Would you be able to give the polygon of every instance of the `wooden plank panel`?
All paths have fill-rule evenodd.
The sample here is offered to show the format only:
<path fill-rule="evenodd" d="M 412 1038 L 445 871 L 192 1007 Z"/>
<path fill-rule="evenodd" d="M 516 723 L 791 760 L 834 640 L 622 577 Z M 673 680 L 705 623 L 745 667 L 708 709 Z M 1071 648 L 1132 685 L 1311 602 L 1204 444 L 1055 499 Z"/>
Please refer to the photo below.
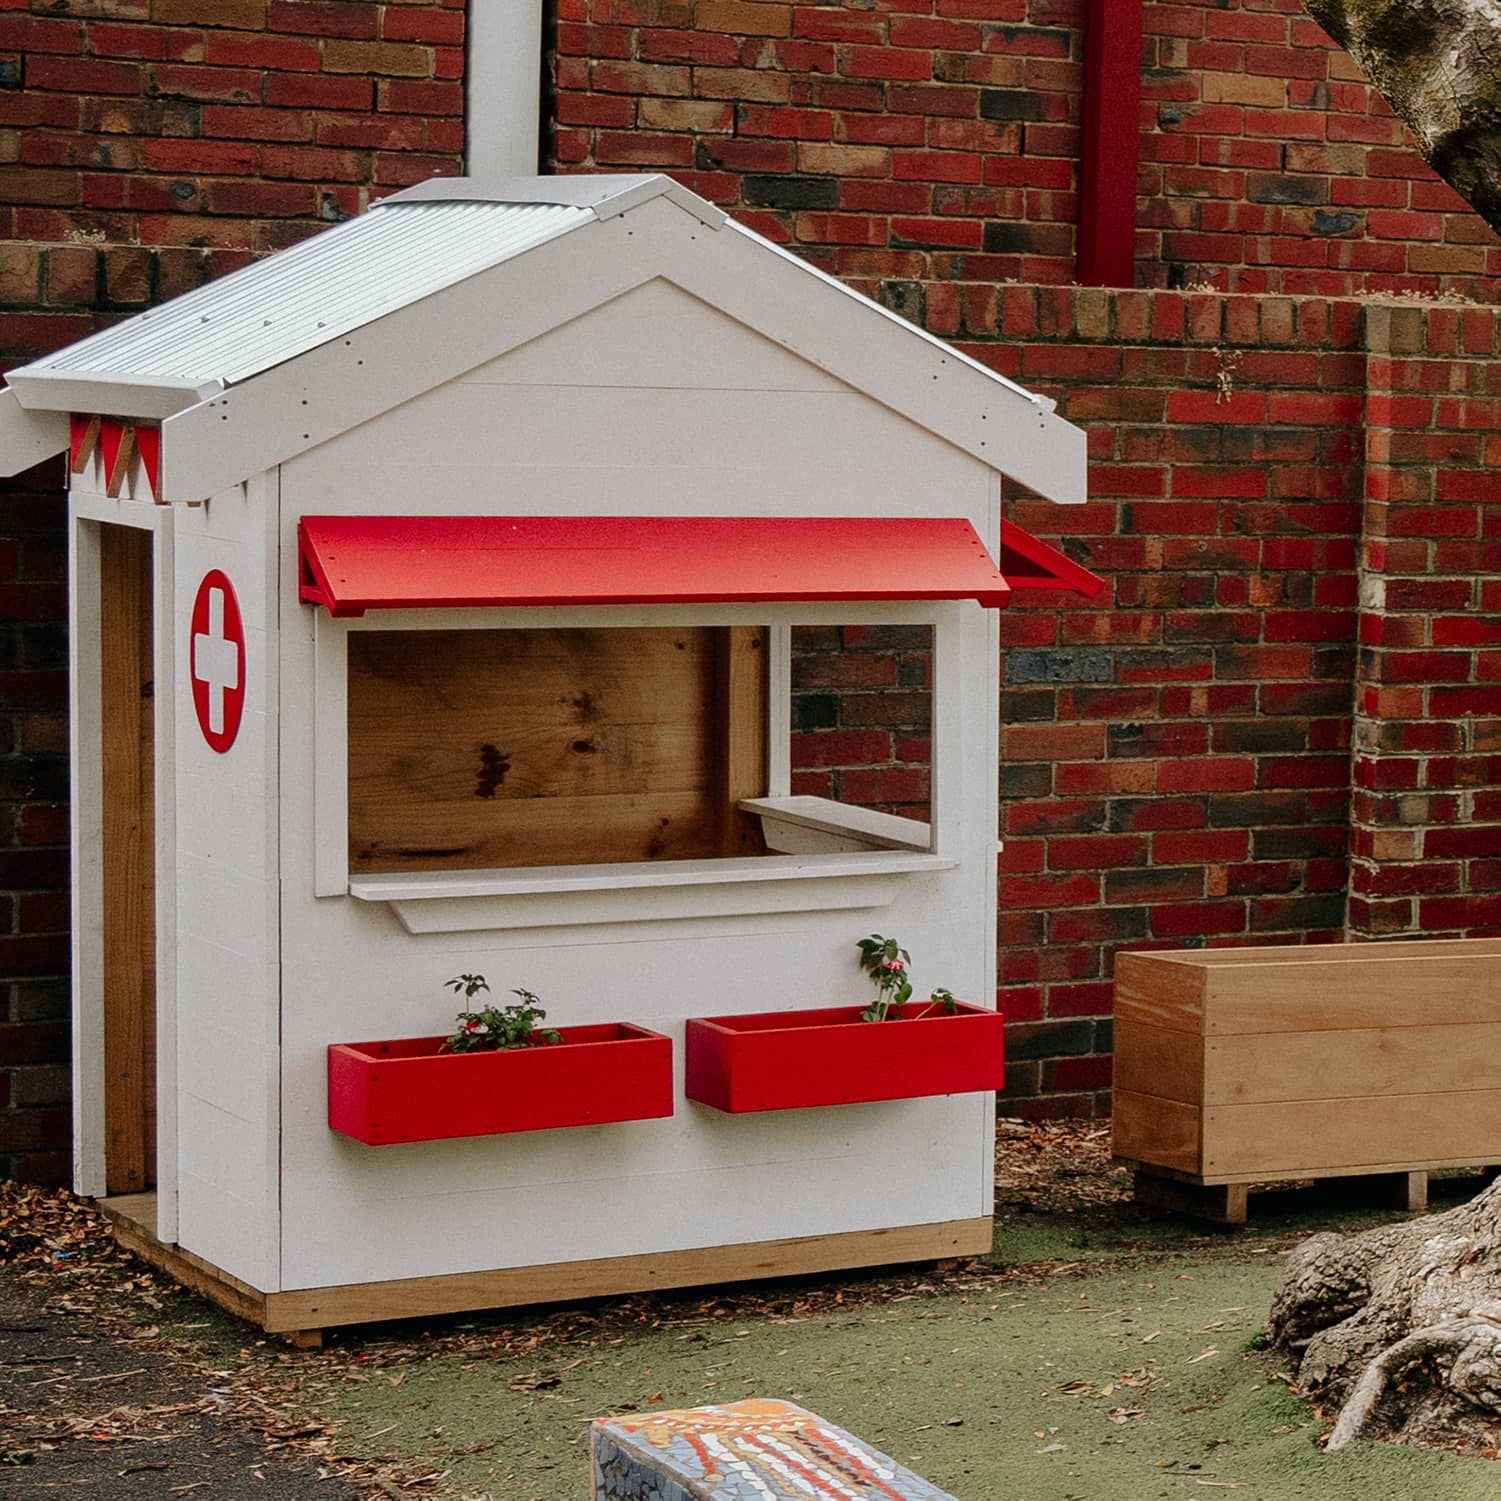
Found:
<path fill-rule="evenodd" d="M 1443 1162 L 1484 1163 L 1501 1160 L 1501 1088 L 1446 1094 L 1411 1094 L 1372 1099 L 1329 1099 L 1291 1104 L 1280 1102 L 1213 1107 L 1204 1111 L 1204 1178 L 1256 1175 L 1270 1178 L 1333 1170 L 1378 1170 L 1400 1165 L 1414 1169 Z"/>
<path fill-rule="evenodd" d="M 660 1289 L 826 1272 L 850 1268 L 983 1254 L 992 1248 L 993 1221 L 987 1216 L 950 1222 L 593 1260 L 367 1283 L 267 1294 L 265 1328 L 272 1332 L 335 1326 Z"/>
<path fill-rule="evenodd" d="M 766 792 L 768 771 L 768 630 L 763 627 L 727 627 L 718 633 L 720 651 L 717 672 L 719 689 L 717 733 L 720 740 L 721 783 L 717 790 L 721 821 L 719 853 L 724 856 L 767 853 L 760 818 L 739 808 L 742 799 L 760 797 Z"/>
<path fill-rule="evenodd" d="M 349 820 L 351 873 L 552 865 L 713 856 L 721 839 L 719 751 L 714 732 L 719 634 L 710 628 L 395 632 L 352 632 L 349 638 Z"/>
<path fill-rule="evenodd" d="M 108 1192 L 126 1193 L 143 1191 L 155 1181 L 155 965 L 151 533 L 122 526 L 100 525 L 100 611 L 103 816 L 102 844 L 105 1107 L 105 1175 Z"/>
<path fill-rule="evenodd" d="M 1237 1034 L 1276 1031 L 1320 1030 L 1334 1026 L 1407 1026 L 1501 1021 L 1501 939 L 1421 940 L 1405 943 L 1290 946 L 1178 952 L 1125 953 L 1117 956 L 1115 974 L 1116 1018 L 1183 1030 Z"/>
<path fill-rule="evenodd" d="M 1214 1105 L 1467 1091 L 1501 1087 L 1501 1023 L 1437 1025 L 1218 1036 L 1205 1040 L 1203 1100 Z M 1117 1044 L 1137 1047 L 1126 1039 L 1145 1029 L 1134 1027 Z"/>
<path fill-rule="evenodd" d="M 1199 1172 L 1201 1164 L 1200 1137 L 1201 1114 L 1197 1106 L 1117 1089 L 1113 1096 L 1112 1149 L 1115 1156 L 1144 1164 L 1157 1165 L 1190 1174 Z"/>
<path fill-rule="evenodd" d="M 1198 1032 L 1202 1026 L 1203 973 L 1197 966 L 1178 962 L 1179 955 L 1121 953 L 1116 956 L 1114 974 L 1115 1003 L 1114 1011 L 1117 1021 L 1142 1022 L 1179 1031 Z"/>
<path fill-rule="evenodd" d="M 1122 1026 L 1118 1018 L 1115 1032 L 1114 1089 L 1197 1105 L 1204 1098 L 1204 1041 L 1198 1034 L 1168 1029 L 1133 1020 Z"/>
<path fill-rule="evenodd" d="M 1209 1035 L 1319 1031 L 1337 1028 L 1402 1028 L 1501 1022 L 1501 955 L 1486 952 L 1404 953 L 1378 945 L 1361 945 L 1365 955 L 1332 965 L 1288 963 L 1239 966 L 1207 972 L 1203 1026 Z"/>
<path fill-rule="evenodd" d="M 1359 962 L 1377 956 L 1501 955 L 1501 938 L 1476 938 L 1472 939 L 1406 939 L 1369 943 L 1327 943 L 1300 945 L 1276 942 L 1263 945 L 1154 953 L 1145 957 L 1160 961 L 1190 965 L 1203 969 L 1235 968 L 1243 965 L 1333 963 Z"/>

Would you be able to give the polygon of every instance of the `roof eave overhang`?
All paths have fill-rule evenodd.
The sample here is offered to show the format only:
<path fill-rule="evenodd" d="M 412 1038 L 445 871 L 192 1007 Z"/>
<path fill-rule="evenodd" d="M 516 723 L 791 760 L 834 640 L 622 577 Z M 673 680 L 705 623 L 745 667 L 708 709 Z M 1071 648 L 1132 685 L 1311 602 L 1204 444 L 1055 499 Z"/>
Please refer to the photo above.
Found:
<path fill-rule="evenodd" d="M 68 413 L 47 410 L 35 411 L 24 408 L 13 390 L 0 390 L 0 475 L 14 475 L 68 450 L 69 441 Z"/>
<path fill-rule="evenodd" d="M 222 381 L 187 378 L 144 380 L 99 372 L 50 370 L 46 368 L 24 367 L 7 375 L 7 384 L 21 406 L 31 412 L 84 413 L 159 422 L 197 405 L 224 388 Z"/>

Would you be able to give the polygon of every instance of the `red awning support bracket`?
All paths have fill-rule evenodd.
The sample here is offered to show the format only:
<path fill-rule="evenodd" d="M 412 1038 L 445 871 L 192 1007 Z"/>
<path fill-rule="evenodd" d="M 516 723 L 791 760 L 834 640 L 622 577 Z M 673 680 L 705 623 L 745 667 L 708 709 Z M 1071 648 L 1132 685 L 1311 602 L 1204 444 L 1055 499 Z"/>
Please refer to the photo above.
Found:
<path fill-rule="evenodd" d="M 1003 519 L 1001 523 L 1001 570 L 1012 590 L 1066 590 L 1087 598 L 1094 598 L 1105 586 L 1105 580 L 1069 558 L 1056 548 L 1033 536 L 1020 527 Z"/>

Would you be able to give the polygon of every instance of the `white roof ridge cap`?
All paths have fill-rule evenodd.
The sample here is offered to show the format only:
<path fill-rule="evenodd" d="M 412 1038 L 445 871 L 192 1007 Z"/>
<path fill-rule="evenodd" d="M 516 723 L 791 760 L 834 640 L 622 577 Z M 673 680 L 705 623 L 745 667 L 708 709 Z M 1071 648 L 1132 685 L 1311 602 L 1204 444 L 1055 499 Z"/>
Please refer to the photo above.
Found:
<path fill-rule="evenodd" d="M 377 201 L 368 211 L 444 202 L 470 202 L 523 207 L 564 207 L 592 213 L 596 219 L 608 219 L 659 197 L 665 197 L 707 226 L 718 229 L 726 220 L 727 214 L 663 173 L 595 173 L 525 177 L 434 177 Z"/>

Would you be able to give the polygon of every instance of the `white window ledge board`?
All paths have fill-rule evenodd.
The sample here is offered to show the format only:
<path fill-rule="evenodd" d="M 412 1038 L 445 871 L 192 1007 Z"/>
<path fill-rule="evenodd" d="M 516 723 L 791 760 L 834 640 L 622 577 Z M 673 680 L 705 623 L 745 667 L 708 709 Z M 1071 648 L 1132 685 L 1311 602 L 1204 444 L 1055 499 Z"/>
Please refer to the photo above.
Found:
<path fill-rule="evenodd" d="M 824 851 L 884 849 L 927 853 L 932 847 L 930 824 L 809 795 L 740 799 L 738 809 L 759 816 L 768 847 L 781 853 L 798 854 Z"/>
<path fill-rule="evenodd" d="M 505 930 L 794 912 L 869 909 L 890 905 L 902 876 L 953 869 L 958 862 L 931 854 L 891 850 L 829 855 L 746 857 L 686 861 L 404 874 L 373 874 L 350 880 L 348 893 L 359 901 L 387 903 L 408 932 L 415 934 Z"/>

